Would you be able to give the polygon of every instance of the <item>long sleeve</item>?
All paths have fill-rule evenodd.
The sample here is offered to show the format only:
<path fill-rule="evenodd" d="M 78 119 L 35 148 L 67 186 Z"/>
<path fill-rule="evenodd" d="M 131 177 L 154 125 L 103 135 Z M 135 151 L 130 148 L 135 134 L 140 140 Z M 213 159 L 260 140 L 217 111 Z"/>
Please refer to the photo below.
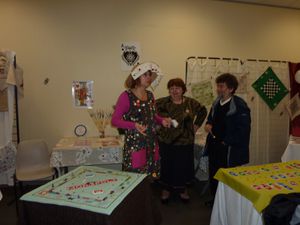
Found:
<path fill-rule="evenodd" d="M 163 117 L 162 117 L 157 114 L 155 116 L 155 121 L 156 123 L 161 125 L 163 120 Z"/>
<path fill-rule="evenodd" d="M 206 124 L 208 124 L 212 125 L 212 110 L 214 109 L 211 108 L 207 118 Z"/>
<path fill-rule="evenodd" d="M 234 98 L 235 104 L 237 108 L 237 111 L 234 116 L 234 119 L 232 119 L 227 123 L 231 125 L 227 128 L 228 131 L 224 139 L 225 142 L 231 145 L 241 145 L 241 143 L 245 144 L 247 147 L 249 144 L 250 135 L 251 127 L 251 115 L 250 110 L 245 101 L 235 96 Z"/>
<path fill-rule="evenodd" d="M 195 111 L 196 117 L 195 121 L 194 123 L 199 126 L 201 126 L 207 115 L 207 110 L 205 106 L 203 106 L 198 102 L 192 99 L 192 104 Z"/>
<path fill-rule="evenodd" d="M 112 125 L 118 128 L 127 129 L 135 129 L 135 123 L 130 121 L 126 121 L 123 119 L 123 115 L 129 111 L 130 107 L 130 103 L 128 95 L 126 92 L 123 92 L 119 97 L 115 107 L 115 110 L 112 116 Z"/>
<path fill-rule="evenodd" d="M 157 107 L 156 109 L 156 113 L 154 117 L 155 121 L 155 123 L 162 125 L 162 123 L 164 119 L 164 118 L 159 115 L 158 116 Z M 155 106 L 156 104 L 156 102 L 154 97 L 153 94 L 152 94 L 154 102 Z"/>

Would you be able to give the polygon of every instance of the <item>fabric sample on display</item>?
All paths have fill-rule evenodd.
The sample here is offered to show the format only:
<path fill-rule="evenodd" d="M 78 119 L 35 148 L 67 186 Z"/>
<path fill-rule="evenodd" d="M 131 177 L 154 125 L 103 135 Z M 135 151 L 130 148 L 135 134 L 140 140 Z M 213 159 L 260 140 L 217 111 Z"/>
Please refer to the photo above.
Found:
<path fill-rule="evenodd" d="M 7 77 L 8 65 L 8 61 L 4 54 L 3 53 L 2 55 L 0 51 L 0 112 L 4 112 L 8 111 L 8 106 L 7 85 L 6 81 Z"/>
<path fill-rule="evenodd" d="M 300 115 L 300 98 L 298 94 L 294 94 L 296 95 L 294 96 L 290 99 L 288 106 L 287 104 L 287 109 L 290 117 L 291 119 L 292 120 L 298 116 Z"/>
<path fill-rule="evenodd" d="M 238 94 L 247 94 L 248 91 L 247 88 L 248 79 L 247 78 L 248 73 L 234 73 L 234 74 L 236 77 L 238 81 L 238 87 L 235 93 Z"/>
<path fill-rule="evenodd" d="M 7 89 L 3 89 L 5 90 L 0 90 L 0 112 L 7 112 L 8 110 L 8 98 Z"/>
<path fill-rule="evenodd" d="M 196 83 L 192 83 L 191 85 L 191 89 L 192 97 L 202 104 L 206 106 L 210 106 L 213 102 L 215 98 L 214 98 L 213 94 L 213 90 L 211 80 L 207 80 L 205 81 L 201 81 Z"/>
<path fill-rule="evenodd" d="M 283 98 L 288 94 L 288 90 L 276 75 L 270 66 L 268 68 L 252 85 L 252 86 L 270 108 L 272 110 L 276 107 Z"/>

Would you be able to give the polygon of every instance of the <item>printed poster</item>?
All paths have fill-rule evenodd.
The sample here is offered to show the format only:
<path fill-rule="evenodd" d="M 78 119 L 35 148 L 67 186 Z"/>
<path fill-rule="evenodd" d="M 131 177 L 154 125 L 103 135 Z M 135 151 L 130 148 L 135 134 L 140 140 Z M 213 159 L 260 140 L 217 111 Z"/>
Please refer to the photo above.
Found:
<path fill-rule="evenodd" d="M 72 92 L 74 107 L 85 108 L 92 108 L 93 106 L 93 81 L 73 81 L 72 86 Z"/>
<path fill-rule="evenodd" d="M 121 44 L 121 70 L 124 71 L 131 71 L 132 67 L 137 64 L 140 60 L 141 51 L 140 46 L 140 44 L 136 42 L 125 42 Z"/>

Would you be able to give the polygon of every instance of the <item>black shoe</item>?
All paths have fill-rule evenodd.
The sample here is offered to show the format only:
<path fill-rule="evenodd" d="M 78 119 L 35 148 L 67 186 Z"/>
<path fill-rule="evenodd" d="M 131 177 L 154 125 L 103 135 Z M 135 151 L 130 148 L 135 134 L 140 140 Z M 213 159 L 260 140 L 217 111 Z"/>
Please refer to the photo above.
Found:
<path fill-rule="evenodd" d="M 162 204 L 168 204 L 169 202 L 169 198 L 165 198 L 165 199 L 162 198 L 160 199 Z"/>
<path fill-rule="evenodd" d="M 179 198 L 180 196 L 181 201 L 184 203 L 188 203 L 190 200 L 190 198 L 188 194 L 186 193 L 188 192 L 183 192 L 185 193 L 180 193 Z"/>
<path fill-rule="evenodd" d="M 170 192 L 165 190 L 164 191 L 163 189 L 162 194 L 160 199 L 162 204 L 167 204 L 169 202 L 170 196 Z"/>
<path fill-rule="evenodd" d="M 190 202 L 190 198 L 181 198 L 180 196 L 180 198 L 183 203 L 189 203 Z"/>

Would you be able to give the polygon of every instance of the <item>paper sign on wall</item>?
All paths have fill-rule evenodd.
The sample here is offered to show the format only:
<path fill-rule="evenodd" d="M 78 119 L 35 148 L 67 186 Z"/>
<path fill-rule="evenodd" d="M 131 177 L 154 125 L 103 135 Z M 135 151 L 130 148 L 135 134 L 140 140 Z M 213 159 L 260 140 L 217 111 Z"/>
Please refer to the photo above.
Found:
<path fill-rule="evenodd" d="M 135 65 L 139 62 L 140 58 L 140 55 L 141 51 L 139 43 L 133 42 L 125 42 L 121 44 L 121 67 L 122 71 L 130 71 L 134 65 Z"/>

